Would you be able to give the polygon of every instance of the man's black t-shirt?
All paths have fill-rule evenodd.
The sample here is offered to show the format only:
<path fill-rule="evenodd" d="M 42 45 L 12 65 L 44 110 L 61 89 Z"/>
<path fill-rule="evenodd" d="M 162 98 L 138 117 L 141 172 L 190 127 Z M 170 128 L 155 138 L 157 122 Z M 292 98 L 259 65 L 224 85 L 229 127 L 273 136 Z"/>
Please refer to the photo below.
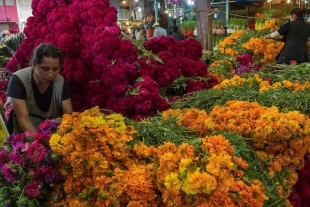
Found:
<path fill-rule="evenodd" d="M 33 80 L 33 76 L 31 82 L 34 94 L 36 104 L 42 111 L 47 112 L 49 109 L 51 102 L 53 90 L 53 82 L 49 85 L 48 89 L 43 93 L 45 94 L 41 94 L 38 89 L 34 79 Z M 8 86 L 7 96 L 14 98 L 25 100 L 26 100 L 26 90 L 21 80 L 18 76 L 14 75 L 11 76 L 9 84 L 12 87 Z M 64 83 L 62 96 L 62 100 L 66 100 L 70 98 L 71 91 L 70 90 L 69 84 L 65 81 Z"/>

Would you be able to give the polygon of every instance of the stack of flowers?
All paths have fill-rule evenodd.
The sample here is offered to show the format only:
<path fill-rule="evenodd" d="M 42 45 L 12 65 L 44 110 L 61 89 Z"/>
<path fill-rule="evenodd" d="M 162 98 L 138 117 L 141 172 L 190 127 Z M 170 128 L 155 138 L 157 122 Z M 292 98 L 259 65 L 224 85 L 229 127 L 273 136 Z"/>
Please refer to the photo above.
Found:
<path fill-rule="evenodd" d="M 236 56 L 239 55 L 240 52 L 231 48 L 233 45 L 237 45 L 238 41 L 244 33 L 244 31 L 242 30 L 236 30 L 236 31 L 231 34 L 231 35 L 227 37 L 218 44 L 218 49 L 220 53 L 225 54 L 232 56 Z"/>
<path fill-rule="evenodd" d="M 275 63 L 275 59 L 276 57 L 279 53 L 281 49 L 284 45 L 284 43 L 276 40 L 270 39 L 255 38 L 251 38 L 248 42 L 242 45 L 242 47 L 249 51 L 251 51 L 252 54 L 253 52 L 253 59 L 257 59 L 261 64 L 271 63 Z"/>
<path fill-rule="evenodd" d="M 301 169 L 304 165 L 303 158 L 309 148 L 310 140 L 310 120 L 308 116 L 301 114 L 297 111 L 282 113 L 279 112 L 277 107 L 264 107 L 255 102 L 237 101 L 228 101 L 225 106 L 215 106 L 209 114 L 202 110 L 192 109 L 183 110 L 182 112 L 170 110 L 164 112 L 163 116 L 170 116 L 168 114 L 179 113 L 178 119 L 181 126 L 199 131 L 202 135 L 206 135 L 218 130 L 223 131 L 238 132 L 241 136 L 246 137 L 253 138 L 253 141 L 249 142 L 252 147 L 257 153 L 263 163 L 265 163 L 270 176 L 278 180 L 279 184 L 279 193 L 287 198 L 293 185 L 296 183 L 298 177 L 295 169 Z M 280 180 L 278 175 L 284 176 Z"/>
<path fill-rule="evenodd" d="M 231 62 L 227 60 L 216 60 L 208 66 L 208 73 L 213 76 L 217 79 L 219 83 L 226 79 L 228 79 L 233 75 L 234 71 L 234 70 L 233 66 Z"/>
<path fill-rule="evenodd" d="M 0 202 L 2 206 L 46 206 L 49 202 L 47 198 L 51 191 L 54 185 L 62 179 L 60 173 L 54 167 L 54 162 L 57 157 L 52 152 L 48 143 L 50 135 L 59 123 L 53 120 L 47 120 L 39 126 L 39 132 L 35 134 L 28 133 L 12 135 L 7 140 L 0 148 Z"/>
<path fill-rule="evenodd" d="M 33 48 L 43 42 L 55 44 L 63 50 L 66 57 L 62 73 L 71 86 L 73 107 L 78 112 L 97 105 L 102 108 L 120 113 L 131 118 L 138 119 L 151 116 L 160 111 L 166 110 L 168 106 L 167 100 L 159 95 L 160 88 L 167 86 L 180 76 L 198 76 L 207 77 L 206 66 L 200 59 L 202 55 L 202 47 L 198 41 L 191 39 L 179 42 L 170 37 L 155 38 L 145 43 L 145 48 L 156 53 L 163 61 L 164 65 L 151 58 L 143 58 L 138 61 L 139 54 L 133 43 L 129 40 L 121 37 L 121 31 L 117 24 L 117 10 L 110 6 L 109 0 L 88 0 L 74 1 L 62 0 L 58 1 L 40 0 L 32 1 L 33 17 L 28 18 L 27 25 L 24 31 L 27 37 L 22 43 L 14 56 L 7 66 L 12 72 L 27 65 Z M 215 84 L 210 81 L 199 82 L 200 87 L 193 87 L 187 91 L 212 87 Z M 152 92 L 151 96 L 145 94 L 145 89 Z M 140 86 L 142 78 L 147 86 Z M 127 108 L 126 102 L 134 103 Z"/>
<path fill-rule="evenodd" d="M 137 131 L 124 123 L 124 119 L 120 114 L 103 115 L 97 107 L 83 112 L 64 116 L 57 133 L 52 135 L 50 142 L 51 147 L 60 157 L 61 164 L 59 168 L 65 180 L 63 191 L 55 188 L 54 195 L 59 199 L 50 203 L 51 207 L 64 205 L 73 206 L 127 206 L 131 207 L 148 206 L 244 206 L 262 206 L 268 198 L 264 191 L 264 187 L 260 180 L 254 180 L 244 177 L 244 171 L 248 169 L 248 163 L 238 156 L 235 150 L 224 136 L 220 135 L 202 138 L 198 148 L 187 143 L 177 146 L 169 141 L 158 147 L 146 146 L 143 142 L 131 143 Z"/>
<path fill-rule="evenodd" d="M 310 88 L 310 82 L 298 83 L 300 82 L 292 82 L 288 80 L 277 81 L 277 82 L 273 81 L 272 78 L 268 78 L 268 80 L 265 80 L 261 78 L 258 74 L 256 74 L 252 77 L 247 78 L 243 78 L 239 76 L 234 76 L 233 78 L 224 80 L 219 84 L 213 87 L 214 90 L 219 90 L 228 87 L 233 86 L 237 86 L 248 85 L 257 86 L 257 90 L 261 93 L 265 91 L 272 90 L 276 91 L 283 90 L 289 90 L 295 93 L 295 92 L 309 90 Z"/>

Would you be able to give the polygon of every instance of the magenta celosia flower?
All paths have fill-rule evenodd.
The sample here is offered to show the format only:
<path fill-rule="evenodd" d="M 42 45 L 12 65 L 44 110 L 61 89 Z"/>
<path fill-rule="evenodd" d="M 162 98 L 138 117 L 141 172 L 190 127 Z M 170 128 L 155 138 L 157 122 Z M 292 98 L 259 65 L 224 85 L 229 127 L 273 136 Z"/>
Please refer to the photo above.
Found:
<path fill-rule="evenodd" d="M 38 182 L 34 181 L 30 183 L 28 183 L 25 187 L 24 192 L 26 196 L 33 198 L 37 197 L 40 193 L 40 188 L 37 183 Z"/>
<path fill-rule="evenodd" d="M 5 180 L 7 180 L 9 182 L 14 182 L 18 180 L 18 176 L 16 174 L 16 170 L 12 168 L 9 164 L 8 165 L 7 163 L 3 165 L 2 169 L 2 173 L 4 176 Z"/>
<path fill-rule="evenodd" d="M 36 141 L 35 141 L 28 145 L 27 149 L 24 150 L 25 154 L 29 157 L 28 158 L 32 160 L 32 162 L 36 163 L 41 162 L 44 157 L 46 156 L 46 148 L 41 144 Z"/>

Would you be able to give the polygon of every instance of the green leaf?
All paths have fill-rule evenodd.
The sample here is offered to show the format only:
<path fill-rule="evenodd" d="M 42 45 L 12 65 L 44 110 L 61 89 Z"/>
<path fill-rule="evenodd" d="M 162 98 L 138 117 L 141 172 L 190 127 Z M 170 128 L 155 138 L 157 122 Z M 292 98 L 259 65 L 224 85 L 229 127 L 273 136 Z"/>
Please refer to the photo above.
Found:
<path fill-rule="evenodd" d="M 144 78 L 140 77 L 136 79 L 136 82 L 143 82 L 144 80 Z"/>
<path fill-rule="evenodd" d="M 140 90 L 140 86 L 136 87 L 130 94 L 130 95 L 134 95 L 138 94 Z"/>

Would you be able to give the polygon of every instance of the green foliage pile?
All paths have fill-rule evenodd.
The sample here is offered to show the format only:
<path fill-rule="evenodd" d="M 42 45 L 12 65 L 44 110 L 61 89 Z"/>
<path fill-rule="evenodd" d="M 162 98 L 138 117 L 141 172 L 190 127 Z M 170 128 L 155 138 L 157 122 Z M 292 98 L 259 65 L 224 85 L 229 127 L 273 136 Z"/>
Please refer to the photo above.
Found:
<path fill-rule="evenodd" d="M 196 108 L 205 110 L 209 112 L 217 105 L 224 105 L 227 101 L 232 100 L 236 100 L 253 102 L 257 101 L 260 105 L 268 107 L 274 106 L 278 107 L 280 111 L 288 111 L 297 110 L 305 114 L 310 115 L 310 90 L 300 91 L 294 93 L 291 91 L 284 88 L 277 90 L 270 90 L 258 93 L 258 90 L 249 86 L 231 86 L 233 87 L 228 87 L 221 90 L 216 90 L 212 89 L 203 91 L 199 91 L 192 94 L 192 96 L 187 97 L 176 102 L 171 107 L 175 109 L 180 108 Z"/>
<path fill-rule="evenodd" d="M 288 111 L 297 110 L 305 114 L 310 115 L 310 89 L 294 92 L 283 87 L 278 90 L 270 89 L 262 92 L 258 92 L 259 88 L 258 84 L 250 85 L 246 84 L 241 86 L 232 86 L 218 90 L 211 89 L 207 90 L 194 92 L 192 95 L 177 101 L 172 106 L 172 108 L 196 108 L 211 111 L 215 105 L 222 105 L 231 100 L 236 100 L 253 102 L 257 101 L 260 105 L 268 107 L 274 106 L 278 107 L 280 111 Z M 310 63 L 304 63 L 299 65 L 276 65 L 264 66 L 258 74 L 262 79 L 272 78 L 273 82 L 280 82 L 284 80 L 301 83 L 310 82 Z M 244 73 L 242 77 L 248 78 L 253 77 L 254 73 L 249 73 L 251 74 Z"/>
<path fill-rule="evenodd" d="M 286 64 L 266 65 L 261 68 L 261 69 L 258 73 L 260 77 L 265 78 L 269 78 L 270 76 L 273 80 L 273 82 L 279 82 L 283 80 L 288 80 L 292 82 L 304 83 L 305 82 L 310 82 L 310 64 L 308 63 L 301 63 L 303 64 L 284 65 Z M 244 73 L 244 77 L 248 76 L 252 76 L 252 74 L 248 75 Z"/>

